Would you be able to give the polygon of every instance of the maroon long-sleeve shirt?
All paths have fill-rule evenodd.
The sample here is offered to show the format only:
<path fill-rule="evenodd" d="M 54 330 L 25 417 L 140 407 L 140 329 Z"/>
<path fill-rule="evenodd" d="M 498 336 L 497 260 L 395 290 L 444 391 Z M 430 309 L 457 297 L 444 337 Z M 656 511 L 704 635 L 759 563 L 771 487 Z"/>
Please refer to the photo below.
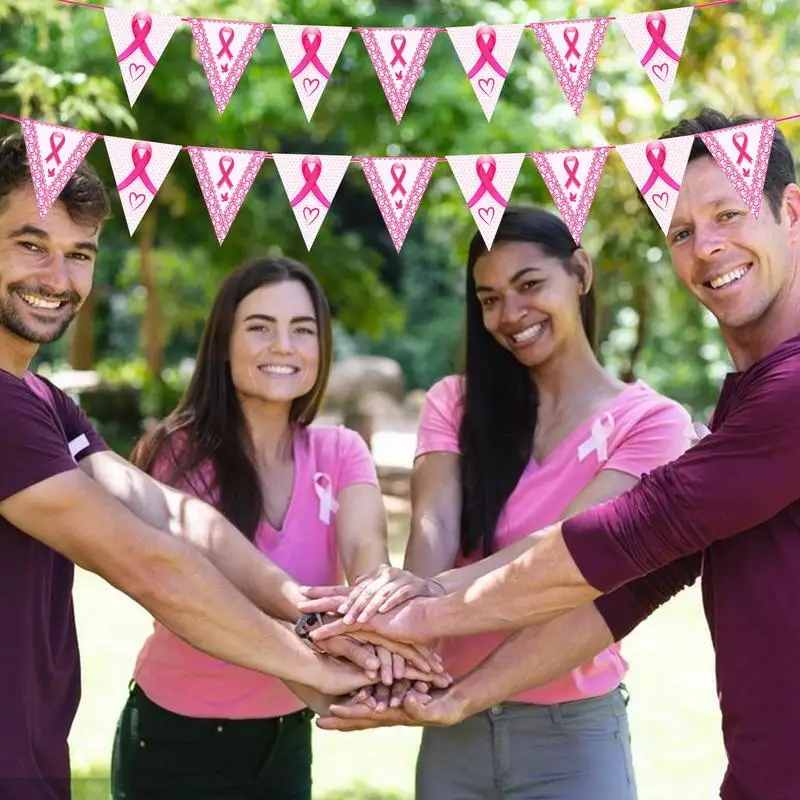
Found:
<path fill-rule="evenodd" d="M 564 522 L 563 533 L 568 549 L 588 583 L 606 594 L 595 603 L 612 631 L 620 639 L 670 597 L 702 573 L 703 601 L 716 655 L 717 683 L 729 764 L 721 789 L 722 800 L 800 800 L 800 335 L 785 342 L 747 370 L 727 376 L 713 418 L 712 433 L 677 460 L 649 474 L 630 492 Z"/>

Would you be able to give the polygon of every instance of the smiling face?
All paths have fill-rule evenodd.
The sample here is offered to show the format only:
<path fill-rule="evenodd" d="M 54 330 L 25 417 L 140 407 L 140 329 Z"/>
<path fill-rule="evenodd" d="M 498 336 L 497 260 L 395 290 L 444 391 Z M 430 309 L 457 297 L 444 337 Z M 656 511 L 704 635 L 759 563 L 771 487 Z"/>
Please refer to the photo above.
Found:
<path fill-rule="evenodd" d="M 301 281 L 290 280 L 262 286 L 253 291 L 240 302 L 236 310 L 230 345 L 231 377 L 237 393 L 241 396 L 288 406 L 296 399 L 308 393 L 316 381 L 320 365 L 320 351 L 318 322 L 310 294 Z"/>
<path fill-rule="evenodd" d="M 567 270 L 560 259 L 547 254 L 536 244 L 525 242 L 500 242 L 475 262 L 474 273 L 477 299 L 481 306 L 484 326 L 500 345 L 513 353 L 520 362 L 529 368 L 539 366 L 576 341 L 576 337 L 585 337 L 580 312 L 580 297 L 586 289 L 585 282 L 591 280 L 591 265 L 587 255 L 581 250 L 572 255 L 584 278 Z"/>
<path fill-rule="evenodd" d="M 0 214 L 0 328 L 3 336 L 35 345 L 52 342 L 63 335 L 91 289 L 99 232 L 99 226 L 80 224 L 72 220 L 62 202 L 56 202 L 44 219 L 40 219 L 32 186 L 26 185 L 10 193 L 4 200 Z"/>
<path fill-rule="evenodd" d="M 718 320 L 725 335 L 735 338 L 763 324 L 784 306 L 796 275 L 794 250 L 800 233 L 800 194 L 795 187 L 787 187 L 777 221 L 767 200 L 763 199 L 758 219 L 753 218 L 728 179 L 711 156 L 701 156 L 688 164 L 668 237 L 669 246 L 676 273 L 689 290 Z"/>

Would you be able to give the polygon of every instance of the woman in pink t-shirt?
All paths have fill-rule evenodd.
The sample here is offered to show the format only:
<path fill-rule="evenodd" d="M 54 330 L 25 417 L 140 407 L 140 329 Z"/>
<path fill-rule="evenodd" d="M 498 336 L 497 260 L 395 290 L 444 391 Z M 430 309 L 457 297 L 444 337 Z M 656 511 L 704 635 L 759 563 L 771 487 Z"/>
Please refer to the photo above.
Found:
<path fill-rule="evenodd" d="M 685 410 L 640 382 L 625 384 L 604 370 L 593 351 L 595 311 L 592 262 L 587 252 L 577 247 L 561 218 L 530 206 L 506 209 L 490 252 L 479 234 L 471 240 L 466 277 L 466 374 L 444 378 L 429 390 L 422 414 L 412 481 L 412 525 L 405 566 L 411 574 L 388 569 L 353 589 L 340 609 L 348 619 L 390 609 L 396 601 L 416 594 L 452 591 L 490 569 L 495 560 L 487 557 L 553 522 L 626 491 L 646 472 L 679 456 L 688 447 L 691 419 Z M 623 680 L 628 667 L 616 644 L 587 663 L 546 685 L 535 687 L 449 728 L 425 728 L 417 765 L 417 800 L 634 800 L 636 793 Z M 471 671 L 507 638 L 507 632 L 443 640 L 439 646 L 447 671 L 457 677 Z"/>
<path fill-rule="evenodd" d="M 337 582 L 343 571 L 350 581 L 388 562 L 385 512 L 371 455 L 359 434 L 339 426 L 312 426 L 327 383 L 332 355 L 331 324 L 326 298 L 310 271 L 288 258 L 263 258 L 247 263 L 227 277 L 216 296 L 200 343 L 194 375 L 176 410 L 138 443 L 132 461 L 159 479 L 213 503 L 267 556 L 297 582 L 308 584 Z M 131 691 L 117 727 L 112 762 L 113 797 L 128 800 L 247 798 L 251 800 L 308 800 L 311 796 L 311 712 L 280 680 L 224 663 L 193 648 L 156 622 L 137 659 Z M 373 655 L 387 684 L 399 675 L 415 674 L 398 653 L 377 646 Z M 291 623 L 299 617 L 295 603 L 302 599 L 297 584 L 287 579 L 285 585 Z"/>

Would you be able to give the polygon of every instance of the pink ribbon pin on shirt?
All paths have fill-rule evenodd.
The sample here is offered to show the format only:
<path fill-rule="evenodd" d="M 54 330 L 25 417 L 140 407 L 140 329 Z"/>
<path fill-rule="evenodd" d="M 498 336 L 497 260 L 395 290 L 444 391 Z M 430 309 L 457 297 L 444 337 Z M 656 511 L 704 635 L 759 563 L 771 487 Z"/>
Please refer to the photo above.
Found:
<path fill-rule="evenodd" d="M 607 442 L 614 429 L 614 416 L 609 412 L 604 412 L 601 416 L 595 419 L 592 423 L 590 437 L 578 446 L 578 461 L 584 461 L 592 452 L 596 452 L 598 462 L 603 463 L 608 460 Z"/>
<path fill-rule="evenodd" d="M 319 500 L 319 520 L 325 524 L 330 524 L 331 518 L 331 514 L 338 511 L 339 505 L 333 496 L 332 481 L 328 473 L 316 472 L 313 479 L 315 492 Z"/>

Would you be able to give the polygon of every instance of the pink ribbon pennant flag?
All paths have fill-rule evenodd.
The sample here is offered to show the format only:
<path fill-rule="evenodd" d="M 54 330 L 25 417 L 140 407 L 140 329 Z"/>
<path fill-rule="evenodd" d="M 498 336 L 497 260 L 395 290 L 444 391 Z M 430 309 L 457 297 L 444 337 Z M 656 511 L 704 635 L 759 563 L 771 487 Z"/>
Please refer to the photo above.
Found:
<path fill-rule="evenodd" d="M 176 145 L 105 136 L 104 140 L 129 231 L 132 235 L 149 207 L 172 166 L 181 149 L 181 145 Z"/>
<path fill-rule="evenodd" d="M 273 29 L 308 121 L 310 121 L 338 59 L 351 28 L 327 26 L 322 27 L 295 25 L 273 24 Z"/>
<path fill-rule="evenodd" d="M 191 146 L 187 148 L 220 245 L 221 245 L 242 205 L 267 155 L 258 151 L 230 150 Z"/>
<path fill-rule="evenodd" d="M 519 173 L 525 154 L 514 154 L 447 156 L 447 160 L 486 245 L 490 249 Z"/>
<path fill-rule="evenodd" d="M 98 137 L 96 133 L 57 126 L 24 118 L 22 128 L 29 167 L 40 217 L 44 218 Z"/>
<path fill-rule="evenodd" d="M 700 134 L 702 140 L 753 216 L 758 218 L 763 198 L 763 190 L 775 129 L 775 120 L 769 119 Z"/>
<path fill-rule="evenodd" d="M 316 155 L 300 154 L 284 154 L 274 153 L 273 158 L 309 252 L 323 222 L 351 160 L 351 156 Z"/>
<path fill-rule="evenodd" d="M 141 12 L 131 12 L 105 7 L 104 11 L 130 104 L 134 104 L 176 29 L 181 22 L 179 17 Z"/>
<path fill-rule="evenodd" d="M 399 124 L 418 80 L 437 32 L 437 28 L 363 28 L 361 35 L 397 123 Z"/>
<path fill-rule="evenodd" d="M 193 18 L 189 20 L 201 63 L 204 69 L 219 114 L 223 113 L 267 26 L 259 23 L 211 20 Z"/>
<path fill-rule="evenodd" d="M 605 18 L 575 20 L 563 22 L 546 22 L 533 24 L 533 30 L 573 111 L 579 115 L 610 20 Z"/>
<path fill-rule="evenodd" d="M 436 157 L 410 157 L 402 158 L 380 157 L 362 157 L 361 162 L 364 174 L 371 188 L 398 254 L 399 253 L 429 182 L 437 161 Z"/>
<path fill-rule="evenodd" d="M 682 136 L 655 141 L 618 145 L 616 149 L 665 235 L 667 234 L 674 212 L 693 141 L 694 136 Z"/>
<path fill-rule="evenodd" d="M 491 120 L 506 78 L 518 46 L 525 24 L 488 26 L 452 27 L 447 30 L 459 58 L 465 70 L 487 119 Z"/>
<path fill-rule="evenodd" d="M 668 101 L 673 87 L 694 7 L 689 6 L 681 8 L 629 15 L 618 15 L 615 19 L 625 35 L 642 67 L 646 70 L 647 74 L 664 103 Z"/>
<path fill-rule="evenodd" d="M 590 148 L 533 153 L 532 157 L 556 204 L 575 241 L 576 245 L 580 246 L 582 234 L 595 197 L 598 185 L 603 173 L 610 147 Z"/>

